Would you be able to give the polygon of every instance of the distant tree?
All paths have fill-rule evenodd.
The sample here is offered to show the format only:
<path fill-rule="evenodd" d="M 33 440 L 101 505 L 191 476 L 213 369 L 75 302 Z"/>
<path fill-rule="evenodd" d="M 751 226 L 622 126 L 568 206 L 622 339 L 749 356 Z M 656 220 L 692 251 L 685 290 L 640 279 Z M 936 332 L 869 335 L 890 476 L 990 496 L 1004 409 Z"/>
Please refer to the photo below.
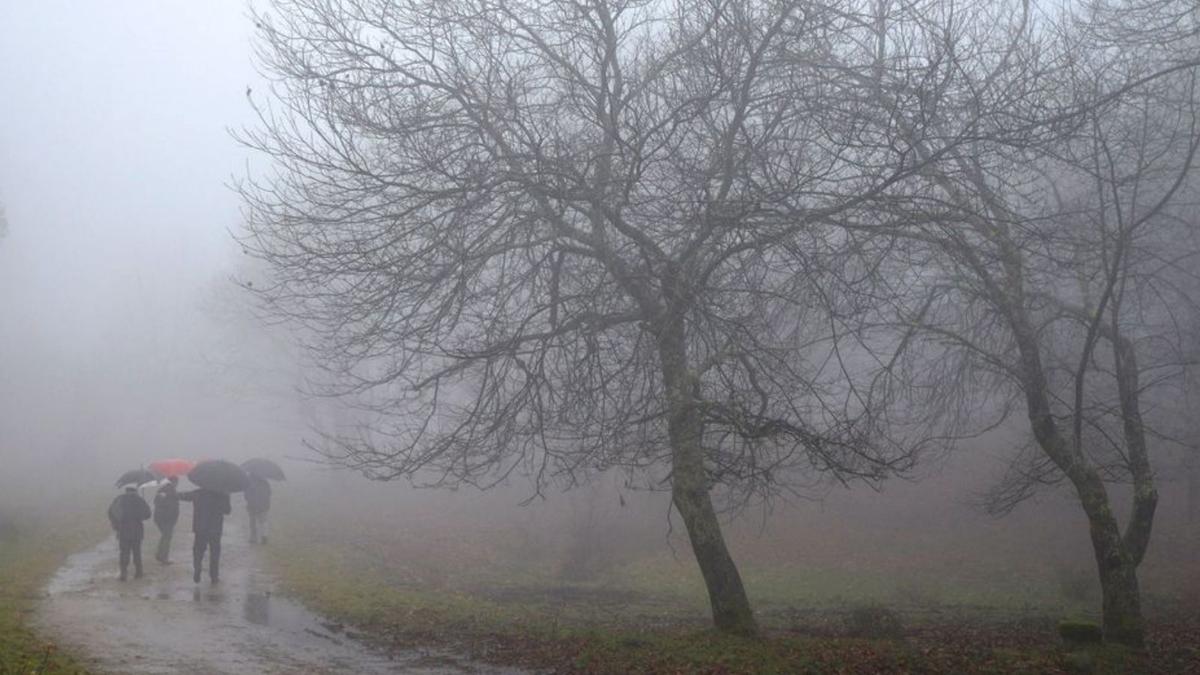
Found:
<path fill-rule="evenodd" d="M 1158 498 L 1149 452 L 1155 435 L 1146 423 L 1143 402 L 1154 386 L 1179 379 L 1183 367 L 1181 313 L 1191 302 L 1175 281 L 1194 272 L 1198 251 L 1179 236 L 1196 198 L 1192 174 L 1199 142 L 1196 63 L 1146 40 L 1101 41 L 1096 14 L 1092 23 L 1065 25 L 1053 50 L 1018 40 L 997 58 L 1028 64 L 1025 73 L 1042 72 L 1044 77 L 996 82 L 968 73 L 942 96 L 977 98 L 980 91 L 1002 92 L 1006 99 L 994 101 L 994 123 L 1035 118 L 1057 108 L 1081 111 L 1024 137 L 984 133 L 930 169 L 897 208 L 933 202 L 942 206 L 941 217 L 886 224 L 907 242 L 889 262 L 889 275 L 903 283 L 890 326 L 908 328 L 908 371 L 944 404 L 979 399 L 971 393 L 985 391 L 995 411 L 1025 408 L 1033 441 L 989 500 L 992 510 L 1005 513 L 1043 484 L 1070 483 L 1087 517 L 1102 591 L 1105 639 L 1140 647 L 1145 637 L 1136 572 L 1148 545 Z M 1108 491 L 1115 482 L 1132 485 L 1131 511 L 1122 527 Z M 934 127 L 951 134 L 959 121 L 947 115 Z M 882 80 L 876 98 L 888 100 L 887 80 Z M 920 153 L 925 141 L 909 136 Z M 1038 33 L 1054 28 L 1047 20 Z"/>
<path fill-rule="evenodd" d="M 1013 69 L 970 35 L 1024 33 L 1020 12 L 978 1 L 960 15 L 934 2 L 895 4 L 883 29 L 899 47 L 886 59 L 876 58 L 874 3 L 681 0 L 676 2 L 536 0 L 398 1 L 279 0 L 258 19 L 264 68 L 276 78 L 276 93 L 243 141 L 275 160 L 274 177 L 242 186 L 248 217 L 243 246 L 272 266 L 276 282 L 256 289 L 271 310 L 309 329 L 314 353 L 349 393 L 364 394 L 379 420 L 357 436 L 331 439 L 323 450 L 330 460 L 387 480 L 403 477 L 486 487 L 522 470 L 538 485 L 573 483 L 589 472 L 616 468 L 669 485 L 708 589 L 715 625 L 732 634 L 757 632 L 741 579 L 723 540 L 713 494 L 737 504 L 790 489 L 816 475 L 874 480 L 909 466 L 921 438 L 887 412 L 892 390 L 871 385 L 880 345 L 851 330 L 890 242 L 840 228 L 850 214 L 876 204 L 978 131 L 970 121 L 991 114 L 980 105 L 956 111 L 960 131 L 944 135 L 934 122 L 938 96 L 921 100 L 902 87 L 882 106 L 866 81 L 938 83 L 965 66 L 980 77 Z M 912 113 L 903 127 L 879 125 L 897 105 Z M 960 53 L 933 48 L 947 39 L 963 47 Z"/>

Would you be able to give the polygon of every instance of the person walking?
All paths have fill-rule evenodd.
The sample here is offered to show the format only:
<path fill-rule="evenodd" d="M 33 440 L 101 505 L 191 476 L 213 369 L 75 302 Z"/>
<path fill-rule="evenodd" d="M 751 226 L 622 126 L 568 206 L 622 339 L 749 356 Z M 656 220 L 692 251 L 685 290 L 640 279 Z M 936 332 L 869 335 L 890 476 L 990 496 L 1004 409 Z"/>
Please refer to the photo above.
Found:
<path fill-rule="evenodd" d="M 107 513 L 110 523 L 118 538 L 119 550 L 119 580 L 127 581 L 127 571 L 131 557 L 134 564 L 136 578 L 143 577 L 143 566 L 141 554 L 141 546 L 144 535 L 143 522 L 151 517 L 150 507 L 137 492 L 135 487 L 129 485 L 122 494 L 117 496 L 110 505 Z"/>
<path fill-rule="evenodd" d="M 213 585 L 219 581 L 219 566 L 224 516 L 231 514 L 231 505 L 229 493 L 202 488 L 178 494 L 179 500 L 193 503 L 193 524 L 194 542 L 193 546 L 194 582 L 199 583 L 201 579 L 202 565 L 206 550 L 209 556 L 209 576 Z"/>
<path fill-rule="evenodd" d="M 250 523 L 250 544 L 267 544 L 267 514 L 270 508 L 271 498 L 271 486 L 267 480 L 251 473 L 248 485 L 245 490 L 245 497 Z"/>
<path fill-rule="evenodd" d="M 177 488 L 179 480 L 177 476 L 168 477 L 168 483 L 159 488 L 154 498 L 154 510 L 153 519 L 160 533 L 160 537 L 156 553 L 156 560 L 161 564 L 170 564 L 170 549 L 174 529 L 177 523 L 180 509 Z"/>

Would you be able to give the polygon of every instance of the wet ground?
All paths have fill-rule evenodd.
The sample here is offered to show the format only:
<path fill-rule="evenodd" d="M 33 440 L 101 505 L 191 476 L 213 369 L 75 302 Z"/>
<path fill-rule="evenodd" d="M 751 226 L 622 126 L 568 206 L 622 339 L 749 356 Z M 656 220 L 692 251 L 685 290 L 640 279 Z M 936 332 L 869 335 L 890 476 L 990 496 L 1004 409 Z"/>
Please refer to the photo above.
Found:
<path fill-rule="evenodd" d="M 500 672 L 495 667 L 474 663 L 464 656 L 443 650 L 382 651 L 350 637 L 341 627 L 322 618 L 278 593 L 258 554 L 235 524 L 227 524 L 223 543 L 220 583 L 210 584 L 206 572 L 200 584 L 192 583 L 191 535 L 182 521 L 171 550 L 174 564 L 163 566 L 152 559 L 158 535 L 151 525 L 143 549 L 146 577 L 122 582 L 118 580 L 116 541 L 110 538 L 94 548 L 71 557 L 50 582 L 36 618 L 40 632 L 84 658 L 102 671 L 120 673 L 443 673 Z"/>

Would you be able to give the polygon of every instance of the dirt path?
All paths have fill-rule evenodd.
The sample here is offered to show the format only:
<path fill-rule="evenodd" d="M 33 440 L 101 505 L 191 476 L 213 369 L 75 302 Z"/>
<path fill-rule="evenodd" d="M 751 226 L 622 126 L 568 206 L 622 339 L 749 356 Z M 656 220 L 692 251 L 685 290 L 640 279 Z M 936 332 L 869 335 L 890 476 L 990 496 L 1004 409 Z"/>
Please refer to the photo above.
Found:
<path fill-rule="evenodd" d="M 112 538 L 92 549 L 71 557 L 50 582 L 36 618 L 36 626 L 45 636 L 76 651 L 103 671 L 123 673 L 423 673 L 503 672 L 471 661 L 463 655 L 437 650 L 384 653 L 358 641 L 297 603 L 276 594 L 273 581 L 235 523 L 228 523 L 223 541 L 221 582 L 212 586 L 206 577 L 197 585 L 191 579 L 191 537 L 182 521 L 171 550 L 175 564 L 163 566 L 152 560 L 158 533 L 151 528 L 143 548 L 146 577 L 121 583 L 117 578 L 117 546 Z"/>

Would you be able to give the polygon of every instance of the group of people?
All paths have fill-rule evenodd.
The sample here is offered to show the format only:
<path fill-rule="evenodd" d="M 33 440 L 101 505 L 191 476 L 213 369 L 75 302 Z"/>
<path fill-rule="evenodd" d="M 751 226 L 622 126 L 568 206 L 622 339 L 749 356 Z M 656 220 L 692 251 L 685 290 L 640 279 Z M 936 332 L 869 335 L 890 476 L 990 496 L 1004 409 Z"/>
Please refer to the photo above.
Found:
<path fill-rule="evenodd" d="M 171 476 L 155 493 L 153 511 L 134 486 L 127 487 L 123 493 L 115 498 L 108 509 L 108 517 L 119 543 L 119 580 L 126 581 L 129 564 L 133 562 L 135 579 L 144 576 L 141 549 L 144 533 L 144 521 L 153 518 L 160 535 L 155 557 L 160 564 L 170 564 L 170 548 L 173 535 L 180 513 L 180 501 L 187 501 L 193 505 L 193 579 L 195 583 L 201 582 L 203 562 L 207 552 L 209 563 L 209 576 L 212 583 L 218 583 L 224 517 L 232 512 L 229 493 L 204 488 L 183 492 L 178 492 L 178 477 Z M 267 544 L 266 515 L 270 508 L 271 486 L 267 480 L 252 474 L 244 492 L 250 523 L 250 544 Z"/>

